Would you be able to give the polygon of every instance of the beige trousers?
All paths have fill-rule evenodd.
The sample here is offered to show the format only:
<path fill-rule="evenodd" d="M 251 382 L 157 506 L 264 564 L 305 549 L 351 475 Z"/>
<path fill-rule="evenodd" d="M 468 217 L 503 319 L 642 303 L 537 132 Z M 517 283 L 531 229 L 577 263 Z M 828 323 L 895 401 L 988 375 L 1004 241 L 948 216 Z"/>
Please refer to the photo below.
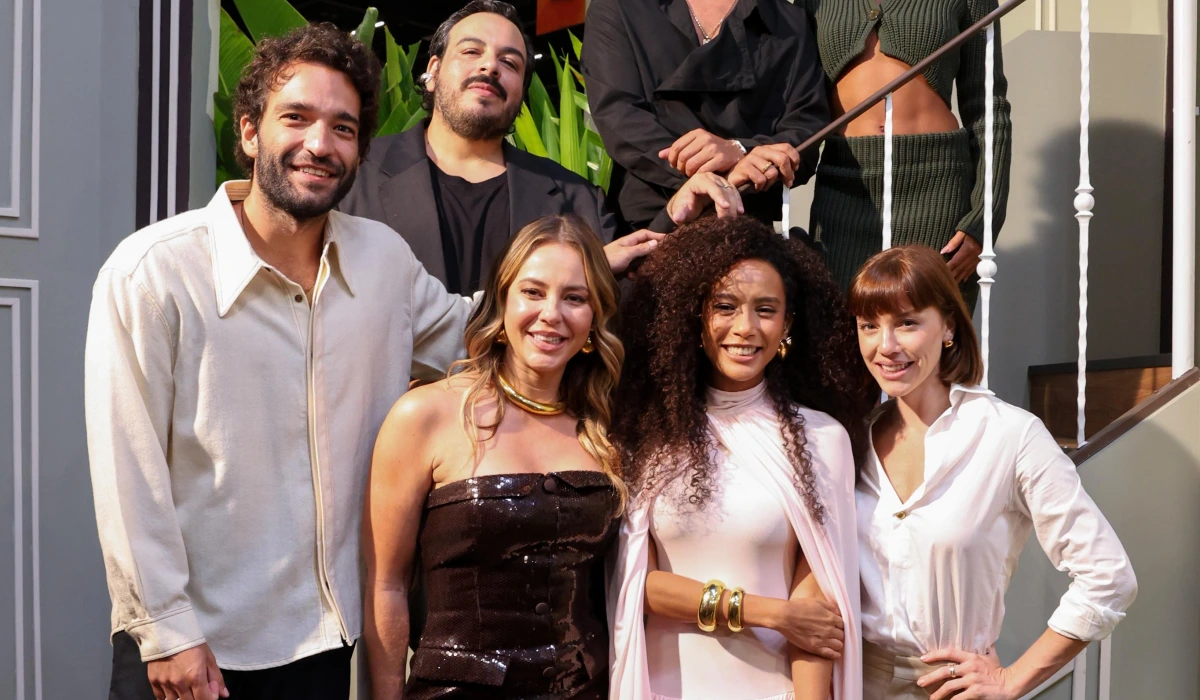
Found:
<path fill-rule="evenodd" d="M 940 683 L 924 688 L 917 685 L 917 680 L 940 667 L 922 662 L 919 657 L 898 656 L 877 645 L 863 641 L 863 670 L 864 674 L 863 693 L 864 700 L 928 700 L 932 692 L 936 691 Z"/>

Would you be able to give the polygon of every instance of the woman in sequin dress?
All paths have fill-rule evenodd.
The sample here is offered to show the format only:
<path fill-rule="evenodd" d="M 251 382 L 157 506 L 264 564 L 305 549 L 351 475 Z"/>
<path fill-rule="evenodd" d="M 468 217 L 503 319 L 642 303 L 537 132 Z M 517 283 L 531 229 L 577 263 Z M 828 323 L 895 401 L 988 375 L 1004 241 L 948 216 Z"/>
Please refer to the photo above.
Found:
<path fill-rule="evenodd" d="M 363 522 L 366 564 L 365 630 L 373 697 L 381 700 L 607 698 L 608 637 L 603 612 L 601 562 L 615 534 L 625 495 L 606 430 L 623 355 L 622 345 L 609 328 L 616 309 L 617 288 L 598 237 L 578 218 L 557 216 L 537 220 L 516 234 L 490 276 L 483 299 L 466 329 L 467 356 L 445 380 L 410 391 L 398 401 L 381 428 L 374 455 Z M 427 618 L 405 680 L 410 625 L 408 594 L 418 551 L 427 593 Z"/>

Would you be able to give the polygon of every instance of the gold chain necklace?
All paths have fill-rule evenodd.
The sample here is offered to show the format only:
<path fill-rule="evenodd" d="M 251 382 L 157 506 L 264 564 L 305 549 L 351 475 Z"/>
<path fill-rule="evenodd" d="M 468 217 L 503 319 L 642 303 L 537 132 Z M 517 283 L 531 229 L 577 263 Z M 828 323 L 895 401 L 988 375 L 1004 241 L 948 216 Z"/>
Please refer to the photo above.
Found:
<path fill-rule="evenodd" d="M 731 13 L 734 8 L 737 4 L 737 0 L 732 3 L 717 24 L 712 36 L 709 35 L 699 20 L 692 6 L 690 1 L 685 0 L 687 6 L 690 14 L 697 28 L 700 32 L 702 36 L 702 44 L 707 44 L 719 33 L 721 25 L 724 21 Z"/>
<path fill-rule="evenodd" d="M 520 408 L 535 415 L 550 416 L 561 414 L 564 410 L 564 404 L 560 402 L 550 403 L 542 403 L 529 398 L 519 393 L 497 372 L 496 376 L 497 382 L 503 392 L 510 401 Z"/>

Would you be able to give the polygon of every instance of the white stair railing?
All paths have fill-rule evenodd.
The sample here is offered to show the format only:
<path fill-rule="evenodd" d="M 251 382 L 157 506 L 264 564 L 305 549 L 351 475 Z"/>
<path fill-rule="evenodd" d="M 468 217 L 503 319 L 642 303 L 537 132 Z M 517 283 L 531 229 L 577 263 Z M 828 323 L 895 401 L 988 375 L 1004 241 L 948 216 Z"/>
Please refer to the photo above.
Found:
<path fill-rule="evenodd" d="M 884 174 L 882 204 L 882 250 L 889 250 L 892 246 L 892 203 L 893 195 L 892 191 L 893 179 L 893 96 L 890 92 L 885 98 L 884 147 Z"/>
<path fill-rule="evenodd" d="M 1085 426 L 1087 348 L 1088 264 L 1089 228 L 1094 202 L 1090 180 L 1089 137 L 1090 107 L 1090 23 L 1089 0 L 1081 0 L 1081 63 L 1079 183 L 1074 201 L 1079 229 L 1079 301 L 1077 407 L 1077 446 L 1081 447 L 1086 443 Z"/>
<path fill-rule="evenodd" d="M 1172 378 L 1177 378 L 1195 365 L 1195 295 L 1196 291 L 1195 204 L 1195 167 L 1197 36 L 1197 13 L 1196 0 L 1174 0 L 1172 18 L 1173 40 L 1173 117 L 1172 172 L 1173 176 L 1172 251 Z"/>
<path fill-rule="evenodd" d="M 981 314 L 980 340 L 983 365 L 982 387 L 987 387 L 990 367 L 990 312 L 991 288 L 998 270 L 995 262 L 993 221 L 994 137 L 994 75 L 995 23 L 988 25 L 986 32 L 985 85 L 985 142 L 983 155 L 985 164 L 983 248 L 976 271 L 979 279 Z"/>

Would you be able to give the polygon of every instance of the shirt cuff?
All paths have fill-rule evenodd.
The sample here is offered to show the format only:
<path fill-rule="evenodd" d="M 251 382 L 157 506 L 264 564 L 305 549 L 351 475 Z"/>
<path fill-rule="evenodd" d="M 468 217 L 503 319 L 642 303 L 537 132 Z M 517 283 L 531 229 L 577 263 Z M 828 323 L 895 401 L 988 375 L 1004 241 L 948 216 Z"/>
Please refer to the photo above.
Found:
<path fill-rule="evenodd" d="M 191 606 L 170 611 L 150 620 L 135 621 L 124 629 L 137 643 L 143 661 L 147 662 L 170 656 L 205 643 L 205 639 L 198 620 Z"/>
<path fill-rule="evenodd" d="M 1052 615 L 1048 623 L 1049 628 L 1058 633 L 1069 638 L 1087 642 L 1099 640 L 1109 636 L 1121 620 L 1125 617 L 1125 613 L 1110 609 L 1087 600 L 1076 591 L 1069 589 L 1062 598 L 1058 607 Z"/>

